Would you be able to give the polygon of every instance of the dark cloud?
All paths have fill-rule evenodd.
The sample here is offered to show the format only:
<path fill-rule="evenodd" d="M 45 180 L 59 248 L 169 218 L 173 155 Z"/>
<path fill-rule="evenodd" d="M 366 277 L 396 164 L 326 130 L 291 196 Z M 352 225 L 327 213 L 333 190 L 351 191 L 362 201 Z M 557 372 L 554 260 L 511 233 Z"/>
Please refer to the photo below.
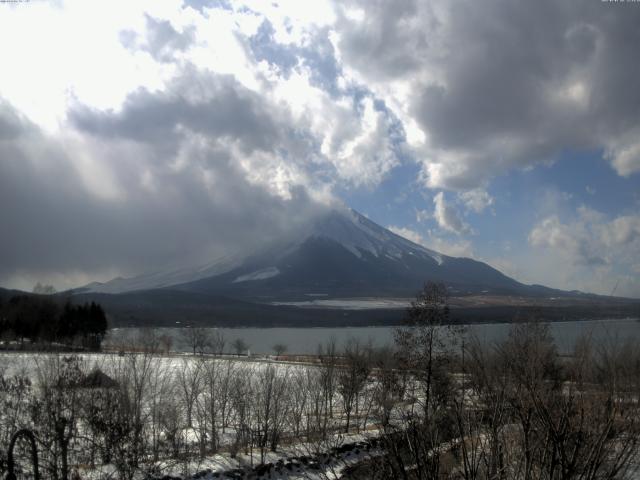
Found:
<path fill-rule="evenodd" d="M 640 171 L 640 150 L 638 146 L 640 91 L 632 86 L 640 83 L 640 65 L 637 61 L 636 46 L 640 44 L 640 9 L 634 4 L 571 1 L 511 2 L 500 0 L 485 2 L 433 2 L 406 0 L 399 3 L 354 1 L 339 7 L 340 48 L 345 62 L 358 70 L 371 82 L 404 81 L 411 83 L 413 92 L 407 110 L 428 135 L 430 143 L 425 159 L 427 177 L 432 185 L 459 188 L 471 188 L 508 168 L 552 160 L 564 149 L 588 150 L 603 149 L 620 175 Z M 357 21 L 347 10 L 354 7 L 362 8 L 365 13 Z"/>
<path fill-rule="evenodd" d="M 272 151 L 280 141 L 279 119 L 275 118 L 277 112 L 256 93 L 242 87 L 231 76 L 201 75 L 192 67 L 170 85 L 165 93 L 154 93 L 141 89 L 129 94 L 120 112 L 105 112 L 78 106 L 67 113 L 70 121 L 78 130 L 106 138 L 124 138 L 141 142 L 166 145 L 168 149 L 176 149 L 186 132 L 194 132 L 218 139 L 224 137 L 238 141 L 246 152 L 257 150 Z"/>
<path fill-rule="evenodd" d="M 427 39 L 428 32 L 433 28 L 434 22 L 415 24 L 416 19 L 423 20 L 417 16 L 418 6 L 414 0 L 403 0 L 388 2 L 383 0 L 365 1 L 356 0 L 349 2 L 337 2 L 337 10 L 339 14 L 338 30 L 341 35 L 340 46 L 344 53 L 346 61 L 352 66 L 380 79 L 397 77 L 412 73 L 415 69 L 420 67 L 422 61 L 421 54 L 429 45 Z M 361 19 L 354 21 L 346 15 L 345 8 L 359 8 Z"/>
<path fill-rule="evenodd" d="M 0 98 L 0 142 L 4 142 L 15 139 L 23 133 L 25 121 L 21 117 L 7 102 Z"/>
<path fill-rule="evenodd" d="M 272 152 L 276 145 L 282 145 L 282 119 L 276 110 L 270 111 L 259 97 L 252 96 L 230 78 L 212 75 L 198 77 L 194 74 L 176 81 L 176 89 L 184 82 L 206 90 L 199 100 L 169 92 L 151 93 L 143 90 L 131 93 L 120 112 L 95 111 L 78 104 L 68 113 L 73 125 L 82 135 L 82 153 L 110 174 L 101 181 L 101 169 L 89 170 L 90 182 L 74 156 L 76 152 L 42 133 L 36 126 L 25 121 L 5 102 L 0 105 L 0 203 L 11 208 L 0 208 L 0 223 L 7 234 L 0 235 L 0 285 L 15 276 L 43 272 L 90 272 L 117 271 L 125 275 L 162 269 L 172 265 L 207 262 L 218 256 L 239 250 L 253 248 L 296 228 L 321 208 L 309 196 L 304 187 L 291 185 L 286 196 L 273 194 L 268 178 L 255 177 L 242 162 L 248 161 L 252 152 Z M 114 182 L 116 193 L 105 196 L 95 189 Z M 268 168 L 265 164 L 256 163 L 256 168 Z"/>

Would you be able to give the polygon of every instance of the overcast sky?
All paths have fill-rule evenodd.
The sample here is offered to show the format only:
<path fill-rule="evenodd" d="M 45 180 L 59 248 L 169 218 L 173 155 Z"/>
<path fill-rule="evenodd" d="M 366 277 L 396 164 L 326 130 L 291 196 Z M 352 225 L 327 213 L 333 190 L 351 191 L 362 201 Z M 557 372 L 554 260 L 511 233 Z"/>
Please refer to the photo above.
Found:
<path fill-rule="evenodd" d="M 323 205 L 342 202 L 412 240 L 447 254 L 477 258 L 524 282 L 601 293 L 640 296 L 640 3 L 611 3 L 598 0 L 517 2 L 487 0 L 237 1 L 68 1 L 0 3 L 0 286 L 31 289 L 36 282 L 51 283 L 59 289 L 185 264 L 205 263 L 278 236 L 296 227 Z"/>

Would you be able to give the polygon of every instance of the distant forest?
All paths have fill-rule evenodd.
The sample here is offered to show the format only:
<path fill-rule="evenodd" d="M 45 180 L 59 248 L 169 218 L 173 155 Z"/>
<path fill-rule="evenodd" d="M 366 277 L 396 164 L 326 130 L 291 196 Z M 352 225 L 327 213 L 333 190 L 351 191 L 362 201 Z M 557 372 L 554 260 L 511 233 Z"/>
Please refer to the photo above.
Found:
<path fill-rule="evenodd" d="M 77 347 L 90 350 L 98 350 L 105 335 L 108 327 L 106 316 L 102 306 L 94 302 L 75 305 L 69 300 L 62 302 L 59 298 L 40 295 L 16 295 L 6 299 L 0 298 L 0 337 L 6 345 L 19 345 L 24 347 L 27 340 L 32 345 L 58 345 L 64 347 Z"/>

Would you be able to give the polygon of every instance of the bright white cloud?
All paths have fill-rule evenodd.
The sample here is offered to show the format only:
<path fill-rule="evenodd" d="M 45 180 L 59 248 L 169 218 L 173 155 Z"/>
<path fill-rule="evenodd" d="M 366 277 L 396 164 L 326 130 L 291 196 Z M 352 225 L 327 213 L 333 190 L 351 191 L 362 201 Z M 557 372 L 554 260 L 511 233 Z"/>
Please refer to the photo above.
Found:
<path fill-rule="evenodd" d="M 421 234 L 414 230 L 409 228 L 396 226 L 391 225 L 391 226 L 386 227 L 391 231 L 415 243 L 427 247 L 425 239 Z"/>
<path fill-rule="evenodd" d="M 597 250 L 593 244 L 593 239 L 586 223 L 580 222 L 569 225 L 562 223 L 556 215 L 545 219 L 538 223 L 532 230 L 529 235 L 529 241 L 532 246 L 537 247 L 549 248 L 565 252 L 575 262 L 579 264 L 592 265 L 606 264 L 606 260 L 598 254 Z"/>
<path fill-rule="evenodd" d="M 578 217 L 572 222 L 563 223 L 557 215 L 547 217 L 534 226 L 529 235 L 529 241 L 533 246 L 554 249 L 564 252 L 576 263 L 589 265 L 610 264 L 640 254 L 640 216 L 634 215 L 626 215 L 607 220 L 603 214 L 582 206 L 578 211 Z"/>
<path fill-rule="evenodd" d="M 474 251 L 472 243 L 468 240 L 463 239 L 459 240 L 453 240 L 449 238 L 444 238 L 434 234 L 430 234 L 425 241 L 425 246 L 440 253 L 455 257 L 478 258 Z"/>
<path fill-rule="evenodd" d="M 459 193 L 458 195 L 459 199 L 463 202 L 466 208 L 475 212 L 480 213 L 493 204 L 494 200 L 484 189 L 475 189 Z"/>
<path fill-rule="evenodd" d="M 608 294 L 614 283 L 621 282 L 621 289 L 616 293 L 637 296 L 640 292 L 640 285 L 633 267 L 640 256 L 640 215 L 624 215 L 608 219 L 604 214 L 585 207 L 580 207 L 574 219 L 570 221 L 563 221 L 556 214 L 545 218 L 534 226 L 528 237 L 530 245 L 546 252 L 541 259 L 548 257 L 549 261 L 556 266 L 555 273 L 564 272 L 566 277 L 563 281 L 567 284 L 583 285 L 586 290 Z M 552 277 L 554 270 L 550 269 L 546 273 Z"/>
<path fill-rule="evenodd" d="M 154 11 L 153 2 L 131 4 L 127 3 L 107 3 L 70 0 L 58 5 L 48 2 L 37 2 L 3 10 L 0 20 L 0 56 L 3 60 L 3 72 L 0 87 L 3 97 L 40 126 L 52 131 L 64 127 L 64 118 L 69 101 L 78 101 L 101 108 L 117 108 L 129 92 L 141 86 L 153 89 L 162 87 L 163 82 L 176 70 L 170 65 L 160 65 L 145 56 L 132 55 L 119 43 L 119 32 L 124 29 L 141 29 L 144 24 L 144 10 Z M 174 8 L 180 2 L 173 2 Z"/>
<path fill-rule="evenodd" d="M 467 240 L 453 240 L 449 238 L 444 238 L 429 231 L 426 236 L 411 228 L 395 226 L 386 227 L 391 231 L 415 243 L 442 254 L 457 257 L 464 257 L 473 258 L 475 256 L 471 242 Z"/>
<path fill-rule="evenodd" d="M 433 201 L 435 206 L 433 218 L 435 219 L 439 227 L 446 231 L 460 235 L 473 233 L 469 225 L 463 221 L 455 207 L 447 203 L 443 192 L 440 192 L 435 195 Z"/>
<path fill-rule="evenodd" d="M 636 129 L 624 138 L 617 138 L 611 139 L 608 143 L 605 156 L 608 158 L 619 175 L 624 176 L 628 176 L 632 174 L 640 172 L 640 141 L 637 140 L 640 129 Z"/>

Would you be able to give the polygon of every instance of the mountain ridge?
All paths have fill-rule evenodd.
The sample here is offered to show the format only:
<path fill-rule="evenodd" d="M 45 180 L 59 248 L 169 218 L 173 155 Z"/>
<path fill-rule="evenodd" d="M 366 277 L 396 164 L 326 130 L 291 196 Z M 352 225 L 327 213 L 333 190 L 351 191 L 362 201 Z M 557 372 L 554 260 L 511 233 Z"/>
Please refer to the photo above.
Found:
<path fill-rule="evenodd" d="M 161 272 L 125 279 L 117 279 L 101 284 L 90 284 L 75 291 L 87 293 L 130 293 L 137 290 L 172 289 L 266 302 L 301 299 L 315 294 L 330 297 L 411 297 L 428 280 L 445 282 L 449 287 L 452 295 L 493 294 L 537 296 L 555 294 L 576 295 L 547 287 L 526 285 L 506 275 L 487 264 L 470 258 L 448 256 L 413 242 L 381 226 L 352 209 L 332 209 L 321 215 L 300 231 L 249 256 L 218 259 L 202 267 Z"/>

